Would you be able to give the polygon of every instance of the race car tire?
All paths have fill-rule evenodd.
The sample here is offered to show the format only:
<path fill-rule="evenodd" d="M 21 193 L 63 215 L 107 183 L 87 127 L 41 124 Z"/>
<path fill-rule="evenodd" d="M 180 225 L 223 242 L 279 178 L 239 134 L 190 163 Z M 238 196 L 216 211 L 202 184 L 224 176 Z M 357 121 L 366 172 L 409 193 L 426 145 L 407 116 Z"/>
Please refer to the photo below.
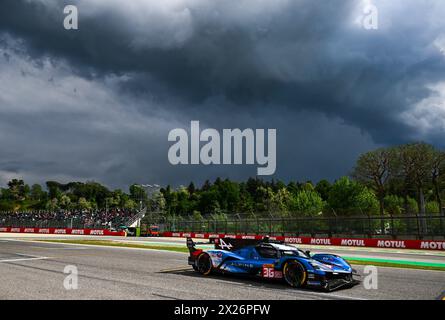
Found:
<path fill-rule="evenodd" d="M 285 264 L 283 268 L 283 276 L 286 282 L 291 286 L 297 288 L 304 286 L 306 282 L 307 278 L 307 273 L 306 269 L 299 261 L 295 260 L 288 260 Z"/>
<path fill-rule="evenodd" d="M 197 271 L 204 275 L 208 275 L 211 273 L 212 269 L 213 268 L 211 259 L 209 254 L 204 252 L 200 254 L 197 260 Z"/>

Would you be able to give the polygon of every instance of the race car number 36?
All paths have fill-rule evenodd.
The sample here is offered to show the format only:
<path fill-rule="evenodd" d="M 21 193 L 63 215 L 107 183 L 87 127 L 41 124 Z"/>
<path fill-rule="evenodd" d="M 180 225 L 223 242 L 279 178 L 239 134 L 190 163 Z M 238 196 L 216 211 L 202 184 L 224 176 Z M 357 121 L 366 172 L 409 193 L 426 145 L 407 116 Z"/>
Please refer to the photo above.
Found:
<path fill-rule="evenodd" d="M 275 270 L 274 265 L 272 264 L 264 264 L 262 270 L 262 276 L 265 278 L 282 278 L 282 272 L 280 271 Z"/>

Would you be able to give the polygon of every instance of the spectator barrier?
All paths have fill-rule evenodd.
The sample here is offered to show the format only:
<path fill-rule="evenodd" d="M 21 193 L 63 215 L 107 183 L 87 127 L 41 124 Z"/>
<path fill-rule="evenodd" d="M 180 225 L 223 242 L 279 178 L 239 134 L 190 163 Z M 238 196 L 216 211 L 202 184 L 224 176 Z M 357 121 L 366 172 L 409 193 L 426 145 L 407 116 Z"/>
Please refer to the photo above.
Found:
<path fill-rule="evenodd" d="M 126 233 L 123 231 L 112 231 L 105 229 L 86 229 L 64 228 L 46 228 L 12 227 L 0 227 L 0 232 L 7 233 L 21 233 L 44 234 L 48 234 L 71 235 L 84 235 L 107 236 L 126 236 Z"/>
<path fill-rule="evenodd" d="M 364 247 L 391 248 L 404 249 L 433 250 L 440 250 L 445 251 L 445 241 L 419 240 L 396 240 L 378 239 L 356 238 L 325 238 L 303 237 L 271 236 L 268 239 L 273 240 L 284 241 L 290 244 L 320 245 L 333 246 Z M 265 236 L 259 235 L 222 234 L 185 232 L 163 232 L 161 236 L 168 237 L 186 237 L 210 239 L 211 238 L 224 238 L 247 239 L 255 239 L 260 240 Z"/>

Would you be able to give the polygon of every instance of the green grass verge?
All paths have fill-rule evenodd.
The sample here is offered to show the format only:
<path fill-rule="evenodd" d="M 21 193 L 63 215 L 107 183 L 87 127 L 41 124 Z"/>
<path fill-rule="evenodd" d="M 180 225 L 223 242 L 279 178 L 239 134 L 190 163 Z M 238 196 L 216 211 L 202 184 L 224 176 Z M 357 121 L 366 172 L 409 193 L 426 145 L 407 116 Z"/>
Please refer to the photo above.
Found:
<path fill-rule="evenodd" d="M 361 265 L 370 265 L 386 267 L 406 268 L 413 269 L 432 270 L 441 271 L 445 271 L 445 264 L 410 261 L 402 260 L 389 260 L 369 258 L 344 257 L 350 264 Z"/>
<path fill-rule="evenodd" d="M 350 264 L 361 265 L 372 265 L 386 267 L 391 267 L 415 269 L 432 270 L 445 271 L 445 264 L 410 261 L 402 260 L 389 260 L 373 258 L 344 257 Z M 85 245 L 94 245 L 114 247 L 149 249 L 188 253 L 187 247 L 172 246 L 144 244 L 135 243 L 104 240 L 50 240 L 35 240 L 37 241 L 55 243 L 61 243 Z"/>

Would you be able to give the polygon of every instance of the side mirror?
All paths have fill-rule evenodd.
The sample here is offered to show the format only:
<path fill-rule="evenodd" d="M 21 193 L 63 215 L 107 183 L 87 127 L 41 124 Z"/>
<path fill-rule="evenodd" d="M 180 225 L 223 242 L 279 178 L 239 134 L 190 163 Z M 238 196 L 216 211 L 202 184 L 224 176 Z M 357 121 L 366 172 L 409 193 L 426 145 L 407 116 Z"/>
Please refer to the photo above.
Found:
<path fill-rule="evenodd" d="M 312 256 L 310 254 L 311 251 L 308 250 L 304 252 L 308 255 L 306 256 L 310 256 L 308 257 Z"/>

